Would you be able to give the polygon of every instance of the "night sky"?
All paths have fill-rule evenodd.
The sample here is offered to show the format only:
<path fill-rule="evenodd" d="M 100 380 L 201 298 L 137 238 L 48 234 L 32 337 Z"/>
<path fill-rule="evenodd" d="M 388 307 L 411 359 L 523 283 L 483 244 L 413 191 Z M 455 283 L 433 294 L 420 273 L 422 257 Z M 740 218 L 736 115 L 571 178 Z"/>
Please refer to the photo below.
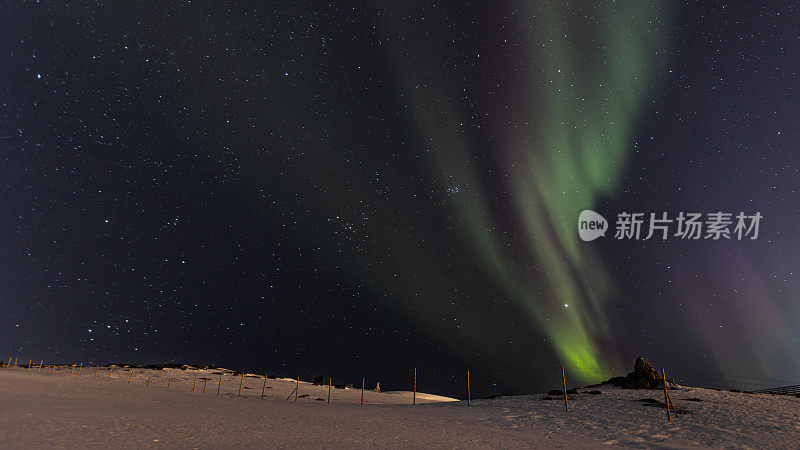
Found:
<path fill-rule="evenodd" d="M 201 2 L 8 1 L 0 6 L 0 355 L 58 361 L 206 363 L 286 374 L 351 373 L 419 367 L 529 370 L 552 367 L 629 369 L 640 353 L 677 373 L 708 373 L 726 377 L 794 378 L 800 369 L 800 159 L 800 11 L 794 2 L 407 2 L 243 3 Z M 762 214 L 758 239 L 613 239 L 617 213 L 729 213 Z M 578 214 L 586 208 L 603 214 L 612 230 L 603 238 L 586 243 L 577 236 Z"/>

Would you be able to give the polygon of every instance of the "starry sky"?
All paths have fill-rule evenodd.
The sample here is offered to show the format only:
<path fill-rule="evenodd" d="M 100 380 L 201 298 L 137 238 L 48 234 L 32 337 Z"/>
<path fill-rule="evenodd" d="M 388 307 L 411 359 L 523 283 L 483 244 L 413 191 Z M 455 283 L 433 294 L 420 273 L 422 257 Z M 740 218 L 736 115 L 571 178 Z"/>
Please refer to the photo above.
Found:
<path fill-rule="evenodd" d="M 286 373 L 355 373 L 423 367 L 538 369 L 564 364 L 573 369 L 628 369 L 640 353 L 678 373 L 775 380 L 800 372 L 800 307 L 798 303 L 800 260 L 800 100 L 796 81 L 800 70 L 800 12 L 793 2 L 340 2 L 241 2 L 235 6 L 203 0 L 188 2 L 12 1 L 0 5 L 0 251 L 0 352 L 61 361 L 194 362 Z M 576 220 L 583 209 L 598 211 L 613 225 L 618 212 L 762 214 L 758 239 L 684 240 L 579 240 Z"/>

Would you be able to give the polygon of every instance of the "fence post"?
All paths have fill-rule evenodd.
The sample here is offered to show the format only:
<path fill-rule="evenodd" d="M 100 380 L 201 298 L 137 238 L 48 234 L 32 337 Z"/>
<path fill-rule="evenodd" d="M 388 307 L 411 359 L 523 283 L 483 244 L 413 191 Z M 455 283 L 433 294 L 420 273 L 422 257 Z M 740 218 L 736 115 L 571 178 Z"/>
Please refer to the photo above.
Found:
<path fill-rule="evenodd" d="M 111 366 L 109 366 L 109 374 L 107 382 L 110 382 L 113 370 L 113 365 Z"/>
<path fill-rule="evenodd" d="M 669 403 L 672 409 L 673 414 L 676 418 L 677 419 L 679 417 L 674 405 L 674 403 L 672 400 L 670 395 L 668 393 Z"/>
<path fill-rule="evenodd" d="M 296 386 L 295 390 L 293 390 L 285 400 L 285 402 L 289 402 L 287 401 L 293 396 L 291 395 L 295 395 L 298 389 Z"/>
<path fill-rule="evenodd" d="M 134 372 L 132 369 L 131 371 L 128 383 L 129 384 L 131 383 L 133 374 L 134 374 Z"/>
<path fill-rule="evenodd" d="M 328 394 L 327 403 L 330 403 L 331 397 L 331 390 L 332 378 L 329 377 L 329 387 Z"/>
<path fill-rule="evenodd" d="M 27 367 L 27 373 L 30 373 L 30 369 L 32 364 L 32 360 L 29 360 L 29 363 Z"/>
<path fill-rule="evenodd" d="M 151 376 L 148 376 L 148 377 L 147 381 L 146 386 L 150 387 L 149 386 L 151 378 Z"/>
<path fill-rule="evenodd" d="M 194 393 L 195 391 L 197 378 L 195 377 L 194 381 L 193 382 L 193 386 L 191 392 Z"/>
<path fill-rule="evenodd" d="M 99 365 L 96 366 L 96 370 L 95 372 L 93 381 L 96 381 L 98 372 L 99 370 Z"/>
<path fill-rule="evenodd" d="M 361 397 L 361 405 L 365 404 L 364 403 L 364 394 L 365 378 L 362 378 L 362 382 Z"/>
<path fill-rule="evenodd" d="M 78 372 L 77 378 L 79 378 L 81 374 L 82 370 L 82 361 L 80 364 L 79 370 L 79 374 Z"/>
<path fill-rule="evenodd" d="M 242 386 L 243 384 L 244 372 L 242 372 L 241 377 L 239 389 L 237 395 L 237 397 L 239 397 L 241 393 Z"/>
<path fill-rule="evenodd" d="M 55 365 L 53 363 L 51 366 L 51 375 L 54 374 Z"/>
<path fill-rule="evenodd" d="M 168 378 L 168 382 L 167 389 L 171 388 L 170 387 L 171 382 L 171 378 Z"/>
<path fill-rule="evenodd" d="M 671 395 L 667 394 L 667 396 L 669 400 L 669 404 L 672 409 L 673 414 L 676 419 L 680 417 L 679 416 L 675 408 L 674 403 L 671 398 Z M 665 373 L 662 373 L 663 378 L 664 376 L 665 383 L 666 385 L 666 380 Z"/>
<path fill-rule="evenodd" d="M 265 372 L 264 377 L 264 379 L 262 387 L 261 399 L 265 398 L 264 397 L 265 388 L 266 386 L 267 375 Z"/>
<path fill-rule="evenodd" d="M 219 374 L 219 378 L 217 394 L 218 396 L 220 393 L 221 384 L 222 378 L 222 373 Z"/>
<path fill-rule="evenodd" d="M 202 394 L 205 394 L 207 382 L 209 380 L 205 379 L 204 380 L 204 384 Z"/>
<path fill-rule="evenodd" d="M 467 382 L 468 406 L 471 406 L 471 402 L 470 383 L 470 372 L 468 368 L 467 370 Z"/>
<path fill-rule="evenodd" d="M 668 422 L 671 422 L 671 420 L 669 408 L 669 397 L 667 391 L 667 386 L 665 374 L 665 371 L 662 367 L 662 379 L 664 387 L 665 404 Z"/>
<path fill-rule="evenodd" d="M 41 360 L 39 366 L 37 370 L 37 375 L 39 374 L 43 364 L 43 360 Z"/>
<path fill-rule="evenodd" d="M 671 398 L 671 395 L 668 394 L 668 404 L 669 406 L 672 410 L 673 415 L 677 420 L 678 416 L 676 409 L 675 411 L 674 403 Z"/>
<path fill-rule="evenodd" d="M 561 369 L 562 379 L 564 395 L 565 404 L 565 408 L 567 412 L 569 412 L 567 392 L 565 378 L 565 373 L 563 365 L 562 364 Z"/>
<path fill-rule="evenodd" d="M 76 365 L 72 364 L 72 368 L 70 376 L 73 376 L 74 374 L 74 370 L 75 366 Z"/>
<path fill-rule="evenodd" d="M 416 366 L 413 371 L 413 397 L 412 404 L 416 406 L 416 391 L 417 375 L 417 371 Z"/>
<path fill-rule="evenodd" d="M 295 402 L 299 401 L 298 400 L 299 388 L 299 375 L 297 378 L 297 381 L 295 393 Z"/>

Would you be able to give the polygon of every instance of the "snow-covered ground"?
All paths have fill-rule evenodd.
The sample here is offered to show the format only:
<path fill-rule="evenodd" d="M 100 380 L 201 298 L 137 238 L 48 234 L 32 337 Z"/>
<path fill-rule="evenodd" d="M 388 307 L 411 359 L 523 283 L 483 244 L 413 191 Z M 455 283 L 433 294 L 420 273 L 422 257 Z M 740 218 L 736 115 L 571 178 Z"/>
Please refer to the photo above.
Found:
<path fill-rule="evenodd" d="M 361 389 L 331 389 L 332 403 L 327 403 L 328 387 L 301 382 L 297 403 L 291 394 L 297 381 L 286 379 L 268 379 L 264 399 L 260 399 L 264 377 L 245 376 L 241 397 L 237 397 L 241 377 L 225 370 L 133 369 L 114 368 L 110 382 L 107 369 L 100 369 L 95 380 L 93 367 L 83 369 L 80 378 L 70 375 L 71 368 L 65 366 L 50 374 L 50 369 L 0 369 L 0 447 L 47 447 L 110 446 L 225 447 L 239 446 L 278 447 L 342 447 L 387 446 L 505 447 L 532 446 L 583 448 L 607 445 L 614 447 L 697 447 L 800 448 L 800 399 L 793 397 L 737 393 L 682 387 L 670 393 L 681 415 L 668 423 L 663 407 L 647 405 L 642 399 L 663 400 L 663 391 L 636 391 L 607 388 L 597 395 L 581 394 L 570 396 L 570 412 L 564 412 L 563 397 L 544 401 L 540 395 L 474 401 L 472 406 L 443 397 L 417 393 L 417 406 L 411 406 L 411 392 L 378 393 L 365 390 L 365 405 L 360 405 Z M 220 371 L 224 374 L 220 395 L 216 395 Z"/>

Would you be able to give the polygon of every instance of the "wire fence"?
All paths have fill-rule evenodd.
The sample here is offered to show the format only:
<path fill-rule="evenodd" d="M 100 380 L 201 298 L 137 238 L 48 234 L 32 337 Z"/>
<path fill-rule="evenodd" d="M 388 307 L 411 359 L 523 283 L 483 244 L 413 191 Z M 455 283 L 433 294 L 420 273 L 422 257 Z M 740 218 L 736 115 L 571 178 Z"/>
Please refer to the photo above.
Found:
<path fill-rule="evenodd" d="M 472 399 L 491 398 L 503 396 L 541 394 L 562 389 L 562 383 L 566 382 L 567 388 L 586 388 L 599 384 L 612 378 L 625 376 L 631 371 L 618 368 L 595 368 L 578 370 L 566 368 L 563 382 L 559 365 L 540 369 L 519 369 L 469 370 L 469 389 Z M 768 378 L 694 371 L 667 371 L 667 379 L 680 385 L 713 389 L 752 392 L 787 387 L 800 384 L 800 380 L 785 378 Z M 421 367 L 416 369 L 416 390 L 463 400 L 467 399 L 467 370 L 445 369 Z M 366 377 L 366 385 L 374 389 L 379 382 L 381 391 L 409 391 L 414 389 L 414 369 L 377 372 Z M 354 377 L 352 383 L 355 387 L 361 380 Z M 783 388 L 782 393 L 793 393 Z"/>
<path fill-rule="evenodd" d="M 484 399 L 518 395 L 542 394 L 554 390 L 561 390 L 566 383 L 568 389 L 590 387 L 615 377 L 624 377 L 628 372 L 618 368 L 565 369 L 563 380 L 560 366 L 555 366 L 537 369 L 522 369 L 502 368 L 487 370 L 469 370 L 465 369 L 421 367 L 417 368 L 381 370 L 359 376 L 340 376 L 323 374 L 303 377 L 304 382 L 316 381 L 326 384 L 331 380 L 334 387 L 341 388 L 360 389 L 363 381 L 366 390 L 395 391 L 411 391 L 465 400 L 469 396 L 473 399 Z M 159 378 L 157 383 L 166 383 L 168 389 L 172 383 L 191 386 L 192 392 L 198 389 L 218 391 L 216 374 L 224 374 L 227 380 L 230 375 L 252 377 L 254 372 L 216 368 L 212 366 L 189 366 L 178 364 L 152 365 L 111 365 L 86 367 L 81 364 L 49 364 L 45 366 L 42 362 L 25 361 L 21 363 L 16 360 L 0 361 L 0 368 L 14 367 L 38 373 L 70 370 L 74 374 L 109 380 L 113 378 L 131 382 L 135 376 L 138 382 L 152 382 L 144 372 L 137 374 L 135 369 L 192 368 L 215 369 L 215 376 L 178 377 L 171 380 Z M 794 395 L 800 393 L 800 380 L 764 378 L 688 371 L 671 373 L 667 370 L 667 378 L 681 385 L 719 389 L 738 390 L 748 392 L 777 393 Z M 263 372 L 261 376 L 271 378 L 296 378 Z M 230 382 L 226 381 L 226 390 L 230 390 Z"/>
<path fill-rule="evenodd" d="M 560 389 L 563 384 L 560 367 L 531 370 L 518 369 L 469 370 L 469 392 L 472 399 L 491 398 L 506 396 L 545 393 L 553 389 Z M 421 367 L 416 369 L 385 371 L 366 377 L 367 385 L 374 389 L 379 383 L 381 391 L 412 391 L 416 381 L 416 391 L 445 396 L 462 400 L 467 400 L 467 370 L 447 369 Z M 598 368 L 589 370 L 565 370 L 568 387 L 582 387 L 590 383 L 597 383 L 615 376 L 626 375 L 621 370 Z"/>

